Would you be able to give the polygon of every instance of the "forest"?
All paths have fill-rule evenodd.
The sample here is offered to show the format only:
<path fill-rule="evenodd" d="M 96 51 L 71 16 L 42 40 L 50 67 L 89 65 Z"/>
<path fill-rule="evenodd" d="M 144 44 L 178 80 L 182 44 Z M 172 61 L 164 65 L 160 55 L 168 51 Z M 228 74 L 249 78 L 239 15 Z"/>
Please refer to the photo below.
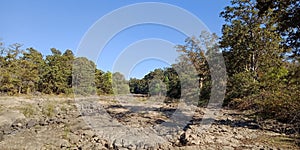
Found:
<path fill-rule="evenodd" d="M 300 51 L 299 47 L 300 5 L 298 0 L 290 0 L 286 1 L 278 0 L 258 0 L 254 2 L 250 0 L 232 0 L 231 5 L 224 8 L 220 15 L 225 21 L 222 30 L 222 37 L 205 32 L 198 36 L 188 37 L 183 45 L 178 45 L 174 48 L 181 54 L 176 63 L 167 68 L 158 68 L 145 75 L 142 79 L 132 78 L 128 80 L 120 73 L 105 72 L 97 68 L 95 63 L 83 57 L 76 57 L 71 50 L 61 51 L 52 47 L 50 55 L 44 56 L 37 50 L 33 48 L 24 48 L 18 43 L 7 46 L 1 41 L 0 46 L 0 95 L 11 95 L 30 94 L 34 95 L 45 94 L 63 95 L 80 94 L 84 95 L 95 94 L 103 95 L 116 94 L 126 94 L 130 93 L 152 95 L 165 95 L 171 100 L 177 101 L 181 96 L 181 86 L 183 82 L 188 82 L 190 78 L 187 74 L 186 81 L 181 81 L 177 72 L 181 64 L 192 64 L 196 71 L 198 79 L 198 88 L 200 89 L 199 106 L 205 106 L 209 100 L 211 93 L 211 87 L 212 83 L 209 64 L 207 58 L 213 54 L 218 54 L 223 56 L 225 62 L 227 79 L 225 100 L 223 106 L 235 109 L 246 110 L 253 110 L 257 116 L 264 119 L 274 118 L 282 122 L 294 124 L 300 127 Z M 93 76 L 88 75 L 93 72 Z"/>

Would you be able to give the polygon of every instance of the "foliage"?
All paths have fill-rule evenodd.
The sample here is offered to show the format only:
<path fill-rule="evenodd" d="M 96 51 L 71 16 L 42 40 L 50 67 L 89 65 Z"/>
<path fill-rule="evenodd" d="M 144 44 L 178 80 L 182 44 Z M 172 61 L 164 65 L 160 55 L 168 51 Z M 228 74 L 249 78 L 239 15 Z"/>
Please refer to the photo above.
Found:
<path fill-rule="evenodd" d="M 1 73 L 0 78 L 0 93 L 9 95 L 26 94 L 36 94 L 40 93 L 49 94 L 61 94 L 68 95 L 74 93 L 84 95 L 92 95 L 96 93 L 103 94 L 112 94 L 112 73 L 108 72 L 104 72 L 96 68 L 96 65 L 91 61 L 85 58 L 80 57 L 76 58 L 71 50 L 66 50 L 63 54 L 60 50 L 53 48 L 51 50 L 52 54 L 44 57 L 39 51 L 33 48 L 28 48 L 24 51 L 21 44 L 13 44 L 6 48 L 2 42 L 0 44 L 0 69 Z M 123 86 L 123 88 L 129 88 L 127 87 Z"/>
<path fill-rule="evenodd" d="M 75 94 L 84 95 L 93 95 L 96 93 L 95 76 L 96 65 L 91 61 L 86 58 L 82 57 L 79 57 L 75 59 L 73 65 L 73 84 L 74 92 Z"/>
<path fill-rule="evenodd" d="M 24 105 L 22 108 L 21 106 L 21 112 L 25 115 L 23 116 L 29 117 L 33 117 L 31 116 L 35 115 L 36 111 L 33 105 L 29 104 Z"/>
<path fill-rule="evenodd" d="M 180 45 L 176 46 L 177 51 L 181 54 L 176 63 L 171 65 L 172 67 L 161 69 L 156 69 L 145 75 L 143 79 L 137 79 L 133 78 L 129 80 L 130 89 L 131 93 L 142 94 L 165 96 L 171 99 L 177 99 L 182 98 L 190 102 L 194 101 L 197 105 L 197 103 L 205 106 L 210 98 L 211 83 L 210 70 L 209 65 L 207 59 L 213 60 L 213 53 L 218 52 L 217 41 L 217 36 L 214 34 L 210 34 L 206 32 L 202 32 L 202 34 L 198 37 L 193 37 L 187 38 L 184 45 Z"/>
<path fill-rule="evenodd" d="M 53 103 L 49 102 L 45 104 L 44 105 L 42 109 L 42 114 L 48 117 L 53 117 L 55 115 L 54 108 L 55 110 L 55 105 Z"/>
<path fill-rule="evenodd" d="M 180 98 L 180 83 L 178 75 L 174 69 L 175 68 L 167 68 L 163 69 L 156 69 L 145 75 L 143 79 L 130 78 L 129 82 L 130 90 L 131 93 L 140 94 L 145 94 L 155 96 L 153 95 L 161 96 L 165 96 L 175 98 Z"/>
<path fill-rule="evenodd" d="M 280 33 L 281 35 L 285 40 L 280 44 L 282 45 L 288 49 L 288 48 L 292 48 L 292 53 L 291 58 L 299 61 L 300 59 L 300 39 L 299 41 L 300 35 L 300 25 L 299 27 L 300 22 L 299 17 L 300 19 L 300 1 L 298 0 L 257 0 L 256 6 L 259 10 L 259 12 L 260 16 L 264 16 L 269 13 L 273 20 L 273 24 L 276 25 L 276 32 Z"/>
<path fill-rule="evenodd" d="M 119 72 L 116 72 L 112 74 L 112 82 L 114 93 L 115 94 L 128 94 L 130 91 L 128 84 L 124 76 L 124 75 Z"/>
<path fill-rule="evenodd" d="M 225 59 L 229 80 L 227 88 L 226 101 L 225 105 L 230 104 L 228 105 L 242 109 L 255 109 L 258 115 L 264 118 L 274 118 L 281 121 L 293 123 L 300 123 L 299 112 L 300 108 L 299 89 L 299 73 L 299 62 L 296 58 L 292 61 L 285 59 L 289 54 L 290 48 L 296 48 L 297 43 L 291 43 L 287 46 L 282 46 L 282 43 L 288 44 L 286 42 L 296 37 L 290 35 L 294 34 L 291 29 L 297 28 L 294 23 L 289 22 L 293 17 L 297 16 L 298 6 L 299 2 L 291 1 L 262 1 L 258 0 L 258 2 L 250 0 L 231 0 L 232 5 L 225 8 L 221 15 L 226 21 L 222 30 L 223 34 L 220 43 Z M 286 14 L 292 14 L 288 18 Z M 287 9 L 280 9 L 282 7 Z M 289 32 L 289 34 L 282 35 Z"/>

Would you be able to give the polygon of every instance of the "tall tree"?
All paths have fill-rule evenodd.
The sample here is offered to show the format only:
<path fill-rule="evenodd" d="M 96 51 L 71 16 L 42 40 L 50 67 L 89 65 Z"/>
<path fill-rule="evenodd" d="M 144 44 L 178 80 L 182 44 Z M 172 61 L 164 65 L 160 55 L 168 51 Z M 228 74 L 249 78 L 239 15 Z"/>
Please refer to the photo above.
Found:
<path fill-rule="evenodd" d="M 227 69 L 232 77 L 229 79 L 233 82 L 229 82 L 229 92 L 232 91 L 232 95 L 239 97 L 254 94 L 258 89 L 254 87 L 258 82 L 263 83 L 262 81 L 272 68 L 280 67 L 282 64 L 282 55 L 285 50 L 278 45 L 282 40 L 281 36 L 278 33 L 274 32 L 275 28 L 271 22 L 275 21 L 268 15 L 261 17 L 258 14 L 258 10 L 254 1 L 248 0 L 233 0 L 231 6 L 227 6 L 221 15 L 225 20 L 226 22 L 222 29 L 223 35 L 220 42 L 221 46 L 224 50 L 224 54 L 227 58 Z M 235 92 L 243 90 L 243 93 L 238 94 Z M 237 84 L 233 81 L 239 81 Z M 248 84 L 242 84 L 246 82 Z"/>
<path fill-rule="evenodd" d="M 62 67 L 61 67 L 64 80 L 63 84 L 62 85 L 63 90 L 64 88 L 63 92 L 67 94 L 73 93 L 72 92 L 72 70 L 73 64 L 75 57 L 72 51 L 71 50 L 67 50 L 63 53 L 61 63 L 63 64 Z"/>
<path fill-rule="evenodd" d="M 184 45 L 179 45 L 175 48 L 183 54 L 179 57 L 179 62 L 173 66 L 178 70 L 182 70 L 179 74 L 184 81 L 180 82 L 184 84 L 188 83 L 193 86 L 193 81 L 198 82 L 198 88 L 192 87 L 195 88 L 190 90 L 186 92 L 190 92 L 195 89 L 199 89 L 200 95 L 199 99 L 201 104 L 206 104 L 210 98 L 211 84 L 212 84 L 211 79 L 211 72 L 213 68 L 216 72 L 221 67 L 216 67 L 218 63 L 215 57 L 217 53 L 221 53 L 218 46 L 218 38 L 215 34 L 211 34 L 203 30 L 199 37 L 191 37 L 187 38 Z M 195 90 L 194 93 L 198 93 Z M 191 83 L 188 82 L 192 81 Z"/>
<path fill-rule="evenodd" d="M 129 91 L 129 86 L 124 76 L 124 75 L 119 72 L 116 72 L 112 74 L 112 82 L 114 93 L 115 94 L 127 94 L 131 91 Z"/>
<path fill-rule="evenodd" d="M 96 94 L 96 88 L 95 77 L 96 67 L 95 63 L 91 61 L 84 57 L 77 57 L 79 58 L 75 58 L 72 70 L 72 83 L 75 94 L 82 95 L 92 95 Z"/>
<path fill-rule="evenodd" d="M 8 47 L 3 49 L 3 52 L 5 55 L 2 60 L 3 62 L 2 67 L 1 80 L 2 78 L 1 85 L 2 83 L 1 90 L 1 91 L 5 92 L 10 95 L 18 94 L 19 93 L 20 95 L 22 88 L 22 80 L 20 72 L 19 72 L 21 68 L 20 67 L 20 62 L 19 58 L 22 53 L 23 50 L 21 49 L 22 45 L 17 43 L 15 44 L 13 44 Z"/>
<path fill-rule="evenodd" d="M 290 121 L 300 120 L 299 111 L 300 106 L 299 93 L 294 91 L 299 89 L 299 82 L 295 74 L 299 65 L 297 62 L 284 61 L 284 56 L 289 49 L 287 49 L 281 45 L 287 37 L 282 36 L 281 32 L 276 32 L 279 28 L 280 24 L 277 16 L 274 17 L 277 8 L 271 9 L 265 9 L 262 16 L 257 6 L 261 4 L 251 0 L 231 0 L 232 5 L 225 8 L 221 15 L 225 20 L 226 22 L 222 29 L 223 35 L 220 44 L 223 49 L 227 67 L 229 71 L 229 81 L 227 91 L 227 100 L 237 102 L 241 108 L 255 108 L 264 117 L 271 117 L 285 122 Z M 275 3 L 281 5 L 280 2 L 275 0 Z M 290 10 L 277 10 L 280 11 L 287 12 Z M 269 0 L 270 4 L 274 5 Z"/>
<path fill-rule="evenodd" d="M 299 21 L 300 15 L 300 1 L 298 0 L 257 0 L 257 2 L 256 6 L 259 10 L 259 15 L 263 17 L 266 15 L 270 15 L 274 20 L 274 22 L 273 22 L 276 27 L 276 31 L 282 35 L 282 36 L 285 40 L 285 41 L 281 43 L 287 48 L 291 48 L 293 53 L 290 57 L 299 61 L 300 59 L 300 19 Z"/>
<path fill-rule="evenodd" d="M 46 61 L 45 69 L 43 73 L 43 79 L 42 83 L 43 83 L 42 89 L 44 93 L 50 94 L 54 93 L 57 94 L 61 92 L 62 88 L 62 82 L 64 82 L 62 70 L 61 65 L 62 65 L 61 58 L 61 52 L 58 50 L 54 48 L 51 49 L 52 55 L 50 55 L 46 56 L 45 63 Z"/>
<path fill-rule="evenodd" d="M 21 70 L 20 71 L 22 79 L 22 83 L 23 93 L 27 93 L 26 94 L 34 92 L 38 90 L 42 72 L 42 67 L 44 66 L 44 62 L 42 54 L 36 50 L 32 48 L 28 48 L 27 50 L 23 52 L 23 56 L 20 59 L 20 66 Z"/>

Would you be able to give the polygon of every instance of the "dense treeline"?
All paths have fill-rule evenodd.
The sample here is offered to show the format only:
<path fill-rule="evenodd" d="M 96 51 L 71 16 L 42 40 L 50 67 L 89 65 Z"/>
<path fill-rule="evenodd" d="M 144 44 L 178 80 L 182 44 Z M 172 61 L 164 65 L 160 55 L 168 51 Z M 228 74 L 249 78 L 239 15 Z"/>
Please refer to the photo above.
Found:
<path fill-rule="evenodd" d="M 145 75 L 143 79 L 130 78 L 129 82 L 130 90 L 131 93 L 140 94 L 148 94 L 151 96 L 157 95 L 158 96 L 167 96 L 171 98 L 176 98 L 176 99 L 180 98 L 181 94 L 181 87 L 179 78 L 177 72 L 172 68 L 167 68 L 163 69 L 156 69 Z"/>
<path fill-rule="evenodd" d="M 223 50 L 223 54 L 226 60 L 226 64 L 228 76 L 226 103 L 236 107 L 246 109 L 251 108 L 255 108 L 257 112 L 267 118 L 276 118 L 282 121 L 289 122 L 299 122 L 300 118 L 300 101 L 299 97 L 300 93 L 300 86 L 299 47 L 299 23 L 293 22 L 299 14 L 300 6 L 300 2 L 296 0 L 282 1 L 257 1 L 260 3 L 250 0 L 233 0 L 231 6 L 227 6 L 221 15 L 226 22 L 223 26 L 222 32 L 223 32 L 220 42 L 220 46 Z M 280 6 L 279 8 L 272 5 L 267 6 L 267 3 L 273 3 Z"/>
<path fill-rule="evenodd" d="M 160 95 L 163 95 L 175 100 L 184 97 L 198 96 L 198 105 L 206 105 L 210 98 L 211 86 L 211 78 L 209 65 L 207 59 L 211 55 L 209 53 L 218 52 L 217 41 L 217 36 L 214 34 L 210 35 L 208 32 L 203 32 L 199 38 L 193 37 L 187 38 L 184 45 L 179 45 L 176 47 L 177 51 L 181 54 L 178 59 L 176 63 L 167 68 L 161 69 L 156 69 L 144 76 L 144 78 L 139 80 L 134 78 L 129 80 L 130 88 L 131 93 L 141 94 Z M 199 46 L 201 42 L 206 44 Z M 196 81 L 197 88 L 194 87 L 195 83 Z"/>
<path fill-rule="evenodd" d="M 41 53 L 33 48 L 29 48 L 23 51 L 21 44 L 13 44 L 6 48 L 2 42 L 1 44 L 0 59 L 0 68 L 1 72 L 0 79 L 0 93 L 9 95 L 24 94 L 71 94 L 75 92 L 78 94 L 113 94 L 113 89 L 113 85 L 121 85 L 121 87 L 114 88 L 118 90 L 117 93 L 128 93 L 128 86 L 123 75 L 119 73 L 104 72 L 96 68 L 96 65 L 91 61 L 85 58 L 81 57 L 76 58 L 71 50 L 67 50 L 63 53 L 55 48 L 51 49 L 52 54 L 44 57 Z M 113 84 L 112 79 L 115 76 L 119 79 L 113 80 L 121 83 Z M 80 88 L 71 88 L 73 87 L 82 87 Z"/>
<path fill-rule="evenodd" d="M 220 15 L 227 22 L 223 25 L 222 32 L 222 37 L 218 38 L 213 34 L 203 33 L 198 37 L 191 37 L 186 39 L 186 45 L 177 45 L 177 50 L 183 53 L 180 60 L 171 67 L 163 70 L 157 69 L 149 73 L 142 80 L 134 79 L 130 79 L 131 92 L 136 93 L 149 93 L 149 81 L 154 78 L 165 84 L 158 84 L 157 82 L 153 91 L 159 91 L 163 92 L 161 85 L 166 85 L 166 96 L 174 98 L 179 98 L 181 94 L 180 86 L 182 81 L 178 80 L 178 75 L 175 70 L 177 65 L 188 62 L 192 64 L 196 70 L 198 78 L 200 93 L 199 104 L 206 104 L 210 97 L 211 83 L 210 70 L 207 61 L 210 51 L 222 53 L 225 60 L 227 75 L 227 87 L 224 105 L 242 109 L 254 109 L 257 114 L 264 118 L 275 118 L 281 121 L 300 124 L 300 75 L 299 56 L 300 52 L 299 47 L 299 20 L 300 2 L 296 0 L 282 1 L 278 0 L 272 1 L 232 0 L 231 5 L 226 7 Z"/>

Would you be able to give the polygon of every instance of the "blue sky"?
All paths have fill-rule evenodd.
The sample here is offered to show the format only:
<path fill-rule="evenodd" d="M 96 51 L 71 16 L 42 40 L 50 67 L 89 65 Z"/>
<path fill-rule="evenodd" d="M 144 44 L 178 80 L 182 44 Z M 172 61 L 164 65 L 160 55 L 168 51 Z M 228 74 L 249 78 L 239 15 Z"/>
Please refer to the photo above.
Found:
<path fill-rule="evenodd" d="M 86 1 L 80 0 L 0 0 L 0 16 L 1 20 L 0 27 L 0 37 L 6 45 L 17 43 L 25 44 L 23 48 L 32 47 L 42 52 L 43 56 L 51 53 L 50 48 L 56 48 L 62 51 L 69 49 L 75 52 L 81 40 L 90 27 L 98 20 L 105 15 L 119 8 L 127 5 L 149 1 L 117 0 L 119 1 L 99 0 L 90 0 Z M 96 62 L 99 69 L 106 71 L 113 71 L 114 63 L 122 51 L 132 44 L 141 40 L 150 38 L 167 40 L 175 44 L 182 44 L 187 36 L 171 28 L 159 25 L 149 24 L 145 24 L 132 27 L 122 31 L 112 38 L 102 51 Z M 211 31 L 217 33 L 220 37 L 222 24 L 224 23 L 223 19 L 218 16 L 225 6 L 229 5 L 229 1 L 221 0 L 200 0 L 180 1 L 172 0 L 164 1 L 150 1 L 152 2 L 159 2 L 171 4 L 182 8 L 190 12 L 199 18 Z M 153 59 L 149 59 L 142 62 L 139 62 L 133 66 L 129 76 L 132 77 L 142 78 L 148 72 L 156 68 L 168 66 L 169 64 L 163 61 Z M 141 54 L 144 51 L 140 50 Z M 179 22 L 185 20 L 178 20 Z"/>

